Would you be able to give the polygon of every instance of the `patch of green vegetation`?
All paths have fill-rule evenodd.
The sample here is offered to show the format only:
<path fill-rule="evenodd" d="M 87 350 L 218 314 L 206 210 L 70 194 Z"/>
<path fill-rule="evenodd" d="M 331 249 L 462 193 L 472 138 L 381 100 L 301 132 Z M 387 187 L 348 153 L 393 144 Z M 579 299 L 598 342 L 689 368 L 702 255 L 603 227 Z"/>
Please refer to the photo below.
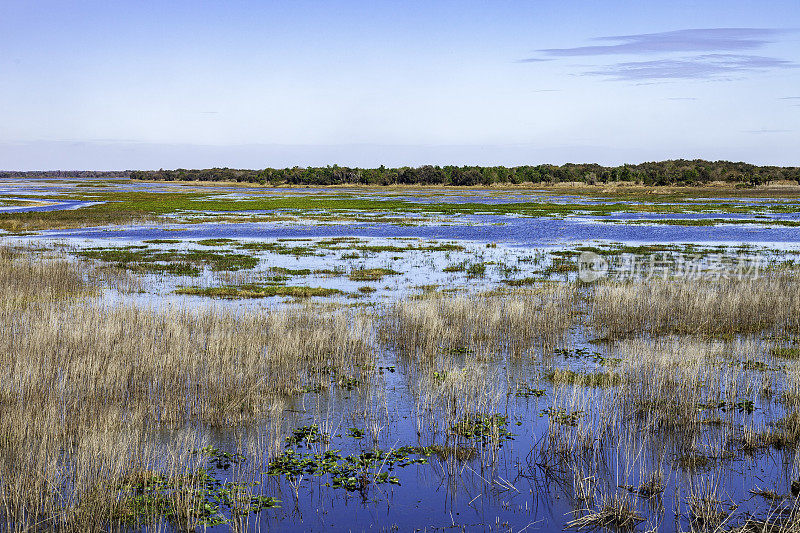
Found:
<path fill-rule="evenodd" d="M 443 272 L 451 273 L 456 272 L 464 272 L 467 267 L 467 261 L 462 261 L 462 262 L 446 266 L 443 270 Z"/>
<path fill-rule="evenodd" d="M 770 354 L 774 357 L 786 359 L 800 359 L 800 346 L 793 346 L 789 347 L 783 346 L 777 346 L 770 349 Z"/>
<path fill-rule="evenodd" d="M 207 287 L 185 287 L 177 289 L 174 293 L 178 294 L 204 296 L 213 298 L 232 299 L 242 299 L 263 298 L 276 296 L 301 298 L 314 297 L 324 297 L 342 294 L 342 291 L 337 289 L 314 287 L 246 284 L 235 286 Z"/>
<path fill-rule="evenodd" d="M 587 350 L 583 348 L 579 348 L 572 350 L 558 348 L 553 350 L 554 355 L 563 357 L 566 359 L 577 359 L 590 360 L 599 365 L 608 365 L 613 366 L 619 364 L 622 360 L 619 358 L 607 357 L 603 356 L 601 352 Z"/>
<path fill-rule="evenodd" d="M 475 262 L 468 260 L 463 260 L 461 262 L 449 265 L 443 269 L 443 272 L 449 273 L 460 272 L 465 272 L 469 278 L 482 277 L 485 275 L 486 267 L 487 263 L 481 262 Z"/>
<path fill-rule="evenodd" d="M 450 432 L 455 435 L 469 439 L 479 439 L 485 442 L 491 439 L 496 439 L 499 441 L 512 439 L 515 435 L 508 431 L 508 417 L 503 415 L 497 414 L 476 413 L 464 416 L 450 428 Z"/>
<path fill-rule="evenodd" d="M 141 242 L 148 244 L 175 244 L 183 242 L 183 241 L 176 239 L 148 239 Z"/>
<path fill-rule="evenodd" d="M 583 411 L 568 411 L 564 409 L 556 408 L 548 408 L 541 411 L 540 416 L 547 416 L 552 423 L 576 428 L 584 414 Z"/>
<path fill-rule="evenodd" d="M 355 439 L 362 439 L 365 435 L 365 431 L 362 429 L 356 427 L 352 427 L 347 429 L 347 436 Z"/>
<path fill-rule="evenodd" d="M 545 275 L 569 273 L 578 271 L 578 262 L 568 256 L 565 257 L 561 256 L 557 256 L 553 258 L 551 265 L 550 265 L 541 272 Z"/>
<path fill-rule="evenodd" d="M 468 278 L 484 277 L 486 270 L 486 263 L 480 262 L 470 264 L 465 271 Z"/>
<path fill-rule="evenodd" d="M 199 268 L 188 263 L 168 263 L 164 264 L 158 263 L 120 263 L 115 265 L 118 268 L 129 270 L 133 272 L 140 272 L 156 274 L 165 274 L 177 276 L 188 276 L 195 277 L 200 275 L 201 271 Z"/>
<path fill-rule="evenodd" d="M 301 447 L 312 443 L 327 442 L 329 441 L 329 436 L 321 431 L 316 423 L 312 425 L 299 427 L 293 430 L 292 434 L 286 437 L 287 444 Z"/>
<path fill-rule="evenodd" d="M 228 238 L 211 238 L 209 239 L 205 239 L 197 241 L 197 244 L 205 246 L 225 246 L 237 242 L 236 240 Z"/>
<path fill-rule="evenodd" d="M 466 248 L 460 245 L 451 243 L 432 243 L 434 244 L 414 245 L 401 246 L 393 245 L 372 245 L 366 244 L 347 247 L 350 250 L 371 253 L 381 253 L 428 252 L 439 252 L 462 251 Z"/>
<path fill-rule="evenodd" d="M 292 246 L 279 242 L 246 242 L 235 245 L 240 249 L 250 251 L 265 251 L 282 255 L 292 255 L 296 257 L 319 255 L 313 247 L 302 245 L 296 246 Z"/>
<path fill-rule="evenodd" d="M 515 392 L 514 393 L 515 396 L 525 398 L 527 399 L 532 397 L 539 398 L 545 395 L 546 393 L 545 389 L 532 388 L 527 384 L 518 384 Z"/>
<path fill-rule="evenodd" d="M 756 408 L 752 400 L 742 399 L 733 402 L 719 401 L 707 402 L 698 404 L 698 410 L 719 410 L 723 412 L 734 411 L 741 413 L 746 413 L 748 414 L 753 413 Z"/>
<path fill-rule="evenodd" d="M 509 279 L 503 280 L 503 284 L 504 283 L 510 286 L 515 287 L 531 285 L 541 282 L 541 278 L 529 277 L 518 279 Z"/>
<path fill-rule="evenodd" d="M 293 269 L 282 267 L 271 267 L 269 270 L 274 273 L 289 276 L 306 276 L 311 274 L 311 269 Z"/>
<path fill-rule="evenodd" d="M 270 461 L 267 472 L 270 476 L 284 476 L 291 479 L 298 479 L 304 476 L 330 476 L 330 487 L 341 488 L 349 492 L 358 492 L 365 493 L 371 485 L 388 484 L 400 484 L 399 479 L 389 473 L 397 467 L 402 468 L 415 464 L 425 464 L 431 454 L 430 450 L 409 446 L 405 446 L 387 451 L 375 449 L 355 454 L 344 456 L 337 450 L 330 450 L 320 453 L 302 453 L 290 448 L 285 450 L 282 454 Z"/>
<path fill-rule="evenodd" d="M 379 281 L 384 277 L 388 275 L 398 275 L 401 273 L 392 269 L 386 268 L 363 268 L 361 269 L 352 270 L 348 276 L 351 281 L 365 282 L 374 281 Z"/>
<path fill-rule="evenodd" d="M 241 517 L 261 512 L 266 509 L 278 507 L 280 502 L 277 498 L 254 493 L 254 488 L 258 486 L 258 482 L 250 483 L 223 481 L 218 478 L 220 472 L 244 461 L 244 456 L 220 451 L 211 445 L 194 453 L 205 457 L 205 465 L 186 478 L 171 479 L 159 473 L 144 472 L 127 476 L 117 488 L 119 494 L 113 517 L 120 522 L 129 526 L 140 525 L 146 520 L 161 516 L 172 523 L 183 524 L 183 529 L 194 529 L 200 527 L 210 527 L 226 524 L 235 517 Z M 189 507 L 176 508 L 173 504 L 177 500 L 188 503 Z"/>
<path fill-rule="evenodd" d="M 334 277 L 344 276 L 346 273 L 344 267 L 336 267 L 333 269 L 315 269 L 312 274 Z"/>
<path fill-rule="evenodd" d="M 355 377 L 351 376 L 338 376 L 335 381 L 336 385 L 345 390 L 350 391 L 356 388 L 361 384 L 361 380 Z"/>
<path fill-rule="evenodd" d="M 189 264 L 197 266 L 208 266 L 214 271 L 233 271 L 254 268 L 258 263 L 259 259 L 248 255 L 229 253 L 221 253 L 198 250 L 176 251 L 155 250 L 139 246 L 133 247 L 91 248 L 75 252 L 79 256 L 114 263 L 126 269 L 131 264 L 143 265 L 156 263 L 175 264 Z M 154 272 L 159 270 L 158 266 L 153 268 Z M 179 270 L 183 267 L 172 267 Z"/>

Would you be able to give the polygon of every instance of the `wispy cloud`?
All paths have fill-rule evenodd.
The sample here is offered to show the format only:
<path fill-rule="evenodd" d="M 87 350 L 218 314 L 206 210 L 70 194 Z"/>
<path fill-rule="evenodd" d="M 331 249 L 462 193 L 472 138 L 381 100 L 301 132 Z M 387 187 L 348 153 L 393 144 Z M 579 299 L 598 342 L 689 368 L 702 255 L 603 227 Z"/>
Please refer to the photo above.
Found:
<path fill-rule="evenodd" d="M 759 129 L 757 130 L 745 130 L 744 133 L 759 134 L 765 134 L 784 133 L 788 133 L 794 130 L 782 129 Z"/>
<path fill-rule="evenodd" d="M 750 72 L 778 69 L 795 68 L 799 66 L 791 61 L 776 58 L 761 56 L 725 54 L 707 54 L 677 59 L 663 59 L 647 61 L 628 62 L 616 63 L 596 70 L 586 71 L 582 75 L 597 76 L 603 76 L 616 80 L 634 81 L 660 79 L 705 79 L 716 78 Z"/>
<path fill-rule="evenodd" d="M 705 29 L 688 29 L 654 33 L 598 37 L 592 41 L 611 42 L 617 41 L 617 44 L 584 46 L 568 48 L 555 48 L 537 50 L 546 56 L 557 57 L 591 56 L 629 54 L 652 54 L 670 52 L 716 52 L 754 50 L 772 42 L 775 37 L 790 30 L 768 28 L 709 28 Z"/>
<path fill-rule="evenodd" d="M 689 29 L 652 33 L 598 37 L 591 40 L 602 44 L 564 48 L 550 48 L 538 50 L 539 55 L 518 61 L 524 63 L 579 57 L 600 57 L 620 55 L 640 56 L 642 60 L 633 60 L 611 63 L 581 72 L 581 75 L 604 77 L 611 80 L 632 81 L 683 79 L 724 79 L 747 73 L 800 67 L 790 60 L 747 53 L 761 48 L 776 41 L 781 35 L 798 32 L 794 29 L 760 28 L 707 28 L 703 29 Z M 644 58 L 659 55 L 663 57 L 649 59 Z"/>

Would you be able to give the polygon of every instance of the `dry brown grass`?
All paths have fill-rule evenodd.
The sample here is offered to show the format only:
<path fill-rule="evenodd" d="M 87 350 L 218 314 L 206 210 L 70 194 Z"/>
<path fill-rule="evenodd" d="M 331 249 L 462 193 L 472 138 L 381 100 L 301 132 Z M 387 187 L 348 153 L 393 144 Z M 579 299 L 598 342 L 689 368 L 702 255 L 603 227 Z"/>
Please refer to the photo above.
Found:
<path fill-rule="evenodd" d="M 39 261 L 33 255 L 0 248 L 0 289 L 4 294 L 0 309 L 0 508 L 9 529 L 26 529 L 37 523 L 42 527 L 79 531 L 109 528 L 119 516 L 121 504 L 116 489 L 121 478 L 157 465 L 176 476 L 191 472 L 189 446 L 168 446 L 156 453 L 160 441 L 153 436 L 162 429 L 235 424 L 268 419 L 284 399 L 308 387 L 326 387 L 339 375 L 363 380 L 373 366 L 372 324 L 366 316 L 301 307 L 241 316 L 215 309 L 154 311 L 126 305 L 107 306 L 89 297 L 93 290 L 80 266 L 66 261 Z"/>
<path fill-rule="evenodd" d="M 758 332 L 771 329 L 796 330 L 800 327 L 800 291 L 796 290 L 799 276 L 795 273 L 776 273 L 753 279 L 691 280 L 651 280 L 642 283 L 600 284 L 595 287 L 591 300 L 590 323 L 603 338 L 614 339 L 638 335 L 691 334 L 726 335 Z"/>
<path fill-rule="evenodd" d="M 421 299 L 400 301 L 388 311 L 382 334 L 389 344 L 408 354 L 414 353 L 416 357 L 431 358 L 441 353 L 455 350 L 472 352 L 481 355 L 507 353 L 518 355 L 544 345 L 554 345 L 563 340 L 571 327 L 575 324 L 579 308 L 579 301 L 576 288 L 566 285 L 553 285 L 531 290 L 522 290 L 467 296 L 452 296 L 435 292 Z"/>
<path fill-rule="evenodd" d="M 154 310 L 96 299 L 98 285 L 136 286 L 135 278 L 57 257 L 45 259 L 35 250 L 0 249 L 0 405 L 0 513 L 7 529 L 60 529 L 66 531 L 114 529 L 134 510 L 118 489 L 121 482 L 154 472 L 192 484 L 198 458 L 190 453 L 202 445 L 198 428 L 264 425 L 267 435 L 255 445 L 262 457 L 283 440 L 282 410 L 302 391 L 358 381 L 365 385 L 363 421 L 374 440 L 389 427 L 386 392 L 373 382 L 376 352 L 383 349 L 396 350 L 415 404 L 419 441 L 445 442 L 441 455 L 457 469 L 459 445 L 470 452 L 461 459 L 497 460 L 500 432 L 483 441 L 465 441 L 451 430 L 466 415 L 503 413 L 516 368 L 536 368 L 549 421 L 538 452 L 549 472 L 560 472 L 590 512 L 573 520 L 572 527 L 629 527 L 641 521 L 636 496 L 657 497 L 670 480 L 660 474 L 720 465 L 731 453 L 794 445 L 800 438 L 800 361 L 782 360 L 780 398 L 787 410 L 782 419 L 754 419 L 736 406 L 772 390 L 772 370 L 746 370 L 742 362 L 777 364 L 767 356 L 773 339 L 709 339 L 707 335 L 794 330 L 800 313 L 795 277 L 783 274 L 745 282 L 657 282 L 646 285 L 599 285 L 583 295 L 568 283 L 468 296 L 435 294 L 398 302 L 384 310 L 367 312 L 333 306 L 289 306 L 270 312 L 228 312 L 220 308 Z M 606 358 L 579 372 L 553 366 L 552 347 L 566 344 L 581 319 L 614 342 L 598 347 Z M 702 486 L 687 501 L 696 522 L 716 527 L 725 522 L 713 493 Z M 192 524 L 192 491 L 171 492 L 171 506 L 185 513 L 178 526 Z M 636 487 L 629 495 L 594 502 L 596 494 L 614 494 L 620 486 Z M 608 475 L 611 455 L 617 472 Z"/>

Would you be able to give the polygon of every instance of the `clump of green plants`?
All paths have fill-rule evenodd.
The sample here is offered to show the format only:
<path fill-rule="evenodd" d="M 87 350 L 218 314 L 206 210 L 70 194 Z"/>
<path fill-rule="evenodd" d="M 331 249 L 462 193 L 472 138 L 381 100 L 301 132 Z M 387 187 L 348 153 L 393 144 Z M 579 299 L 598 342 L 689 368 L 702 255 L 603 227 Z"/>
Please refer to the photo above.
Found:
<path fill-rule="evenodd" d="M 337 289 L 316 287 L 269 285 L 246 284 L 244 285 L 213 287 L 185 287 L 175 290 L 176 294 L 192 295 L 226 299 L 245 299 L 275 297 L 275 296 L 300 298 L 317 297 L 327 297 L 343 293 Z"/>
<path fill-rule="evenodd" d="M 211 527 L 228 523 L 235 517 L 241 517 L 279 506 L 280 499 L 253 492 L 259 484 L 239 482 L 220 479 L 221 472 L 226 471 L 232 466 L 244 462 L 245 458 L 240 454 L 224 452 L 210 445 L 194 453 L 205 457 L 205 465 L 186 476 L 172 477 L 160 473 L 145 472 L 127 476 L 118 486 L 119 498 L 111 518 L 127 525 L 141 524 L 159 516 L 175 524 L 183 524 L 184 528 Z M 175 506 L 179 501 L 182 507 Z"/>
<path fill-rule="evenodd" d="M 790 359 L 800 359 L 800 346 L 775 346 L 770 349 L 770 355 L 777 358 Z"/>
<path fill-rule="evenodd" d="M 197 241 L 197 244 L 205 246 L 225 246 L 237 242 L 233 239 L 229 238 L 212 238 L 210 239 L 205 239 Z"/>
<path fill-rule="evenodd" d="M 429 450 L 411 446 L 405 446 L 386 451 L 377 448 L 352 455 L 342 455 L 338 450 L 330 450 L 319 453 L 302 453 L 290 448 L 270 461 L 267 472 L 270 476 L 282 476 L 292 479 L 298 479 L 305 475 L 316 476 L 330 475 L 330 487 L 341 488 L 351 492 L 366 492 L 371 485 L 386 484 L 400 484 L 399 478 L 390 473 L 396 468 L 402 468 L 415 464 L 425 464 L 431 454 Z"/>
<path fill-rule="evenodd" d="M 518 384 L 515 392 L 514 393 L 515 396 L 525 398 L 538 398 L 543 397 L 546 393 L 545 389 L 534 388 L 526 384 Z"/>
<path fill-rule="evenodd" d="M 292 445 L 300 447 L 306 444 L 324 442 L 328 442 L 329 436 L 321 431 L 316 423 L 311 425 L 304 426 L 294 429 L 291 435 L 286 437 L 286 441 L 288 445 Z"/>
<path fill-rule="evenodd" d="M 77 256 L 113 263 L 122 268 L 139 269 L 156 271 L 163 268 L 165 272 L 172 267 L 155 265 L 180 265 L 207 266 L 213 271 L 232 271 L 255 268 L 260 259 L 248 255 L 232 253 L 223 253 L 199 250 L 187 250 L 183 251 L 151 249 L 145 246 L 134 246 L 132 247 L 97 248 L 90 248 L 76 252 Z"/>
<path fill-rule="evenodd" d="M 574 411 L 570 411 L 560 408 L 548 408 L 541 411 L 540 416 L 547 416 L 551 422 L 560 425 L 572 427 L 577 427 L 585 412 L 576 410 Z"/>
<path fill-rule="evenodd" d="M 380 281 L 384 277 L 388 275 L 399 275 L 400 272 L 387 268 L 363 268 L 361 269 L 352 270 L 348 276 L 351 281 L 368 282 Z"/>
<path fill-rule="evenodd" d="M 477 262 L 469 265 L 465 270 L 465 272 L 468 278 L 484 277 L 486 270 L 486 263 L 481 262 Z"/>
<path fill-rule="evenodd" d="M 515 435 L 508 430 L 508 417 L 504 415 L 498 414 L 475 413 L 466 415 L 450 427 L 450 432 L 455 435 L 469 439 L 478 439 L 483 441 L 487 441 L 496 439 L 500 441 L 512 439 Z"/>

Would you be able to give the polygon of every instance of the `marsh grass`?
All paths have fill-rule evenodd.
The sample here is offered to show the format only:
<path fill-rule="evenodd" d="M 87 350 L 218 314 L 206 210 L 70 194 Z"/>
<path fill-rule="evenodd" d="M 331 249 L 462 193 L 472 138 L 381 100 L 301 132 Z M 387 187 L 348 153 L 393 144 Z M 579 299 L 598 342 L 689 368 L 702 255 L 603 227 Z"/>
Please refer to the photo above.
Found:
<path fill-rule="evenodd" d="M 274 417 L 276 405 L 310 387 L 326 388 L 341 374 L 365 383 L 374 357 L 370 318 L 352 313 L 331 313 L 306 307 L 243 316 L 213 309 L 155 311 L 124 305 L 106 306 L 90 297 L 95 289 L 74 261 L 43 261 L 23 252 L 2 248 L 0 252 L 0 286 L 5 296 L 0 307 L 0 503 L 6 524 L 12 529 L 26 529 L 33 526 L 79 531 L 115 528 L 130 519 L 132 501 L 116 488 L 139 472 L 155 471 L 181 487 L 162 496 L 170 500 L 170 521 L 198 524 L 197 498 L 202 486 L 195 476 L 200 471 L 189 450 L 198 448 L 196 438 L 186 445 L 162 445 L 152 435 L 166 429 L 205 426 L 225 427 Z M 150 520 L 163 520 L 163 514 L 153 513 Z"/>
<path fill-rule="evenodd" d="M 591 296 L 590 321 L 602 338 L 614 339 L 640 335 L 691 334 L 722 335 L 750 334 L 774 330 L 779 332 L 797 331 L 800 326 L 800 291 L 796 290 L 799 275 L 791 271 L 762 276 L 757 278 L 706 280 L 669 280 L 653 279 L 645 283 L 605 283 L 596 285 Z"/>
<path fill-rule="evenodd" d="M 727 527 L 719 474 L 736 458 L 781 453 L 787 469 L 797 470 L 795 454 L 800 437 L 800 361 L 771 352 L 777 347 L 794 347 L 798 318 L 796 277 L 788 272 L 748 281 L 658 281 L 642 286 L 609 283 L 592 287 L 563 283 L 540 283 L 527 287 L 456 296 L 433 290 L 367 312 L 334 305 L 295 303 L 270 311 L 237 313 L 218 307 L 151 309 L 94 298 L 102 286 L 126 284 L 130 271 L 70 257 L 0 246 L 0 375 L 0 511 L 8 529 L 111 530 L 129 527 L 186 530 L 229 518 L 230 511 L 206 507 L 209 457 L 197 454 L 209 445 L 203 438 L 212 430 L 236 431 L 259 424 L 266 431 L 231 455 L 259 459 L 230 466 L 238 480 L 255 480 L 261 466 L 283 456 L 288 469 L 309 456 L 286 457 L 286 436 L 301 436 L 290 444 L 305 454 L 325 454 L 330 444 L 288 424 L 284 414 L 298 404 L 352 394 L 356 403 L 348 438 L 377 446 L 392 430 L 387 384 L 396 364 L 411 397 L 418 444 L 405 452 L 436 456 L 450 484 L 475 466 L 483 477 L 495 472 L 503 453 L 514 445 L 513 406 L 523 403 L 542 417 L 528 467 L 571 494 L 578 512 L 569 527 L 628 529 L 642 522 L 645 507 L 657 509 L 667 491 L 687 504 L 685 515 L 701 530 Z M 347 471 L 336 487 L 365 494 L 373 487 L 397 483 L 383 468 L 384 454 L 347 456 L 368 460 L 369 468 Z M 226 290 L 269 287 L 252 271 L 213 273 Z M 231 502 L 241 508 L 280 494 L 237 481 Z M 316 435 L 345 433 L 337 414 L 318 409 Z M 604 336 L 595 353 L 569 345 L 576 330 Z M 300 501 L 301 473 L 287 477 L 279 472 Z M 797 525 L 784 516 L 763 521 L 765 531 L 777 524 Z M 375 367 L 380 352 L 397 357 L 389 366 Z M 679 492 L 678 480 L 693 480 Z"/>

